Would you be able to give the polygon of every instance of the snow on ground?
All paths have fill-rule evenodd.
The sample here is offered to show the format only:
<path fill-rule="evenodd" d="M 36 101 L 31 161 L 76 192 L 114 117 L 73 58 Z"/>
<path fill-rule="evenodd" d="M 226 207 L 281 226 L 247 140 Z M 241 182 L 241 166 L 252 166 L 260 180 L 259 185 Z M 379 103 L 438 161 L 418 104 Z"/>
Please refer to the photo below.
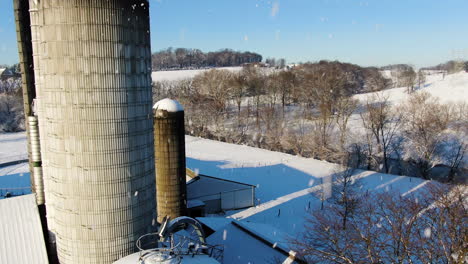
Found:
<path fill-rule="evenodd" d="M 231 144 L 188 136 L 186 136 L 187 167 L 203 174 L 256 185 L 257 206 L 245 209 L 227 212 L 217 220 L 208 218 L 203 221 L 217 231 L 207 238 L 208 243 L 215 244 L 222 244 L 224 248 L 224 259 L 226 263 L 245 263 L 249 262 L 262 263 L 276 259 L 284 259 L 284 255 L 249 235 L 234 225 L 229 223 L 229 219 L 237 222 L 241 225 L 278 247 L 288 251 L 290 247 L 287 242 L 304 232 L 304 225 L 311 212 L 320 208 L 320 200 L 311 194 L 319 191 L 323 188 L 329 192 L 331 188 L 324 188 L 331 180 L 331 175 L 341 170 L 337 165 L 322 161 L 240 145 Z M 372 191 L 385 191 L 405 195 L 414 193 L 423 192 L 426 182 L 421 179 L 358 170 L 355 176 L 363 192 Z M 28 163 L 0 168 L 0 188 L 24 187 L 29 185 Z M 0 134 L 0 149 L 5 150 L 1 157 L 8 157 L 7 151 L 21 155 L 26 155 L 26 137 L 24 133 L 9 134 Z M 20 194 L 26 191 L 19 191 L 15 194 Z"/>
<path fill-rule="evenodd" d="M 341 170 L 337 165 L 322 161 L 294 156 L 282 153 L 269 151 L 251 147 L 186 136 L 187 167 L 206 175 L 257 185 L 256 191 L 257 205 L 248 209 L 226 212 L 225 218 L 234 219 L 254 230 L 261 236 L 283 245 L 287 243 L 288 238 L 296 236 L 304 231 L 304 222 L 311 211 L 317 210 L 320 206 L 320 201 L 310 193 L 319 192 L 333 174 Z M 420 179 L 358 170 L 355 176 L 362 191 L 384 191 L 407 195 L 423 192 L 427 182 Z M 419 89 L 424 90 L 439 98 L 444 102 L 468 101 L 467 95 L 468 73 L 458 73 L 446 76 L 436 75 L 428 75 L 426 87 Z M 237 258 L 242 255 L 249 256 L 243 251 L 260 252 L 261 246 L 268 247 L 260 243 L 256 248 L 244 248 L 240 251 L 243 239 L 250 239 L 244 233 L 236 232 L 232 225 L 222 227 L 226 221 L 211 221 L 212 225 L 222 228 L 208 241 L 224 242 L 234 249 L 226 252 L 225 258 Z M 0 137 L 0 163 L 27 158 L 26 141 L 26 133 L 2 133 Z M 29 186 L 29 176 L 27 162 L 6 167 L 0 168 L 0 188 L 17 188 Z M 181 71 L 152 73 L 159 80 L 175 80 L 192 76 L 205 70 L 193 70 L 188 74 Z M 407 99 L 406 88 L 396 88 L 384 91 L 395 104 Z M 369 94 L 355 96 L 363 101 Z"/>
<path fill-rule="evenodd" d="M 185 70 L 163 71 L 154 71 L 151 75 L 153 82 L 162 81 L 177 81 L 185 79 L 190 79 L 201 73 L 211 70 L 211 69 L 198 69 L 196 70 Z M 243 68 L 241 67 L 223 67 L 221 68 L 213 68 L 213 69 L 222 70 L 226 70 L 234 72 L 238 72 Z"/>
<path fill-rule="evenodd" d="M 447 103 L 468 102 L 468 73 L 463 71 L 458 73 L 448 75 L 438 74 L 427 75 L 424 87 L 419 88 L 416 92 L 426 91 L 433 96 L 439 99 L 441 103 Z M 406 101 L 409 97 L 406 87 L 402 87 L 385 90 L 378 93 L 386 97 L 388 96 L 389 100 L 393 105 L 397 105 Z M 368 98 L 377 93 L 367 93 L 354 96 L 361 101 L 365 102 Z"/>
<path fill-rule="evenodd" d="M 439 99 L 440 103 L 452 105 L 456 103 L 468 103 L 468 73 L 464 72 L 454 73 L 456 74 L 445 75 L 441 73 L 436 73 L 426 76 L 426 83 L 423 88 L 418 89 L 416 86 L 416 94 L 425 91 L 434 97 Z M 354 98 L 358 99 L 363 105 L 368 99 L 373 100 L 372 96 L 377 96 L 376 100 L 382 100 L 387 97 L 389 102 L 394 108 L 406 103 L 410 96 L 407 92 L 407 87 L 399 87 L 377 92 L 355 95 Z M 363 109 L 362 105 L 350 118 L 348 122 L 348 126 L 350 129 L 350 142 L 358 142 L 365 133 L 365 130 L 360 113 Z"/>
<path fill-rule="evenodd" d="M 226 216 L 243 222 L 248 221 L 261 224 L 268 224 L 284 233 L 294 236 L 303 232 L 305 217 L 312 211 L 320 207 L 320 201 L 310 193 L 320 190 L 321 184 L 326 182 L 328 177 L 341 169 L 337 165 L 326 162 L 294 156 L 282 153 L 269 151 L 246 146 L 230 144 L 216 141 L 186 136 L 187 166 L 203 174 L 256 185 L 256 197 L 259 201 L 257 206 L 242 210 L 226 212 Z M 370 190 L 396 192 L 402 194 L 422 190 L 417 187 L 425 182 L 420 179 L 402 176 L 383 174 L 370 171 L 357 171 L 356 178 L 360 179 L 360 184 L 363 191 Z"/>
<path fill-rule="evenodd" d="M 339 171 L 339 167 L 331 163 L 240 145 L 231 144 L 188 136 L 186 137 L 187 166 L 203 174 L 246 183 L 256 185 L 256 197 L 258 205 L 249 209 L 238 211 L 227 212 L 227 216 L 242 221 L 248 221 L 272 225 L 286 233 L 296 234 L 303 230 L 304 217 L 311 211 L 319 206 L 319 201 L 309 193 L 319 190 L 321 184 L 327 181 L 330 175 Z M 419 179 L 401 176 L 390 175 L 367 171 L 359 171 L 363 189 L 391 191 L 397 191 L 403 194 L 415 188 L 424 181 Z M 0 188 L 10 187 L 24 187 L 29 185 L 29 176 L 27 163 L 1 168 L 0 173 Z M 11 157 L 6 153 L 11 152 L 15 155 L 26 156 L 26 137 L 24 133 L 0 134 L 0 149 L 4 150 L 1 158 Z"/>
<path fill-rule="evenodd" d="M 6 162 L 18 160 L 27 159 L 27 143 L 26 136 L 24 132 L 20 132 L 18 133 L 0 133 L 0 164 Z"/>

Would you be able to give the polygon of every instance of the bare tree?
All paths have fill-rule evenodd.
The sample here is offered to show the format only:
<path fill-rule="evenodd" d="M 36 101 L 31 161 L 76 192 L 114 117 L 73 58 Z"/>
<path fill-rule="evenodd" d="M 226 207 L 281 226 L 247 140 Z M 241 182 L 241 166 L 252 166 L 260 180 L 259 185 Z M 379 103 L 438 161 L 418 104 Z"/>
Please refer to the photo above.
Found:
<path fill-rule="evenodd" d="M 412 67 L 410 67 L 405 70 L 401 72 L 400 73 L 401 78 L 403 81 L 404 86 L 407 87 L 407 92 L 408 94 L 414 92 L 414 86 L 417 78 L 417 74 L 416 73 Z"/>
<path fill-rule="evenodd" d="M 345 148 L 346 139 L 348 131 L 348 125 L 349 119 L 356 109 L 358 104 L 358 100 L 351 98 L 340 98 L 335 105 L 336 110 L 335 115 L 335 122 L 339 130 L 340 134 L 339 139 L 342 152 Z"/>
<path fill-rule="evenodd" d="M 450 106 L 440 104 L 437 99 L 433 98 L 427 93 L 423 92 L 412 95 L 407 102 L 402 108 L 402 112 L 404 112 L 404 134 L 410 144 L 407 144 L 407 152 L 411 159 L 415 161 L 423 178 L 428 179 L 431 168 L 436 165 L 440 159 L 438 155 L 443 143 L 446 138 L 445 132 L 452 120 Z"/>
<path fill-rule="evenodd" d="M 211 70 L 195 77 L 193 81 L 193 85 L 200 93 L 213 101 L 213 105 L 217 112 L 224 113 L 226 109 L 228 99 L 231 92 L 230 91 L 232 82 L 231 73 L 225 70 Z"/>
<path fill-rule="evenodd" d="M 368 194 L 362 194 L 360 202 L 352 218 L 349 218 L 345 230 L 342 225 L 342 214 L 329 204 L 324 210 L 313 211 L 307 220 L 304 233 L 299 237 L 291 240 L 291 243 L 304 258 L 312 263 L 439 263 L 464 263 L 467 254 L 468 232 L 466 228 L 467 215 L 466 206 L 467 195 L 465 186 L 448 186 L 440 184 L 428 184 L 424 191 L 414 195 L 403 195 L 388 192 Z"/>
<path fill-rule="evenodd" d="M 285 149 L 290 151 L 293 154 L 301 156 L 305 156 L 305 153 L 309 152 L 311 143 L 310 140 L 311 135 L 308 127 L 304 118 L 293 118 L 294 122 L 290 122 L 290 128 L 286 130 L 281 139 L 281 143 Z M 296 127 L 296 129 L 292 129 L 292 127 Z"/>
<path fill-rule="evenodd" d="M 366 72 L 367 73 L 366 80 L 366 85 L 367 91 L 373 92 L 387 89 L 391 84 L 391 80 L 384 77 L 377 69 L 373 70 L 372 71 L 368 69 Z"/>
<path fill-rule="evenodd" d="M 241 112 L 241 107 L 242 101 L 247 94 L 247 88 L 246 77 L 241 73 L 233 73 L 233 75 L 231 81 L 231 98 L 233 98 L 237 106 L 238 118 L 238 122 L 240 122 Z"/>
<path fill-rule="evenodd" d="M 444 156 L 446 160 L 449 167 L 449 171 L 447 177 L 447 182 L 453 182 L 457 173 L 458 173 L 459 169 L 464 167 L 464 162 L 466 153 L 468 149 L 468 146 L 464 139 L 459 137 L 454 137 L 447 141 L 447 150 Z"/>
<path fill-rule="evenodd" d="M 22 102 L 21 91 L 18 91 L 18 93 L 12 93 L 8 94 L 6 93 L 0 94 L 0 131 L 11 132 L 23 131 L 25 127 L 24 122 L 24 111 Z"/>
<path fill-rule="evenodd" d="M 281 100 L 283 117 L 284 119 L 285 113 L 285 106 L 293 89 L 293 88 L 296 84 L 296 78 L 295 74 L 291 71 L 282 71 L 278 73 L 279 88 L 281 96 Z"/>
<path fill-rule="evenodd" d="M 333 176 L 332 196 L 329 202 L 334 205 L 336 212 L 339 214 L 342 221 L 342 228 L 347 229 L 347 223 L 350 218 L 353 218 L 360 203 L 361 196 L 358 188 L 359 184 L 353 176 L 357 168 L 359 167 L 358 160 L 353 158 L 352 154 L 346 152 L 341 159 L 341 165 L 337 172 Z"/>
<path fill-rule="evenodd" d="M 426 75 L 424 71 L 423 70 L 419 70 L 417 74 L 418 87 L 419 89 L 423 88 L 424 84 L 425 86 L 426 79 Z"/>
<path fill-rule="evenodd" d="M 265 92 L 265 77 L 261 71 L 254 67 L 250 66 L 243 68 L 242 73 L 246 77 L 246 81 L 249 94 L 253 95 L 253 97 L 255 108 L 255 115 L 256 125 L 259 130 L 260 126 L 260 115 L 261 99 Z"/>
<path fill-rule="evenodd" d="M 385 174 L 389 172 L 389 162 L 388 164 L 389 157 L 396 145 L 394 144 L 397 139 L 399 129 L 401 125 L 401 115 L 393 111 L 388 100 L 388 97 L 378 94 L 371 97 L 367 100 L 365 107 L 365 112 L 361 114 L 364 127 L 373 135 L 377 146 L 377 152 L 382 154 L 383 165 Z"/>
<path fill-rule="evenodd" d="M 312 105 L 316 106 L 318 113 L 316 117 L 316 121 L 319 127 L 320 139 L 320 143 L 323 147 L 327 147 L 328 143 L 329 132 L 330 126 L 333 120 L 334 106 L 337 99 L 343 96 L 343 91 L 346 79 L 343 74 L 337 68 L 319 67 L 308 72 L 304 77 L 303 85 L 304 85 L 303 89 L 306 93 L 307 99 Z"/>

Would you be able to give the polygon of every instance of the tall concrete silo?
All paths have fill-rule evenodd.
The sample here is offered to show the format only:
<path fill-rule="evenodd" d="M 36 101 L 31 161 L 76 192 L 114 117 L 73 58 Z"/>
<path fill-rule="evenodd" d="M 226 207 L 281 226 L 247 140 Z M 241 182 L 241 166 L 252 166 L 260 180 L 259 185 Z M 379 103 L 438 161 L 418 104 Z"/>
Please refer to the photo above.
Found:
<path fill-rule="evenodd" d="M 154 119 L 154 132 L 156 171 L 157 205 L 158 222 L 161 223 L 164 217 L 168 216 L 172 219 L 181 216 L 186 215 L 187 206 L 186 197 L 186 173 L 185 147 L 184 112 L 183 108 L 177 101 L 169 99 L 164 99 L 153 105 Z"/>
<path fill-rule="evenodd" d="M 61 263 L 110 263 L 135 251 L 135 242 L 139 236 L 148 232 L 155 218 L 154 149 L 152 124 L 151 63 L 149 24 L 149 8 L 147 0 L 31 0 L 30 2 L 39 125 L 48 222 L 50 232 L 55 235 L 58 256 Z"/>

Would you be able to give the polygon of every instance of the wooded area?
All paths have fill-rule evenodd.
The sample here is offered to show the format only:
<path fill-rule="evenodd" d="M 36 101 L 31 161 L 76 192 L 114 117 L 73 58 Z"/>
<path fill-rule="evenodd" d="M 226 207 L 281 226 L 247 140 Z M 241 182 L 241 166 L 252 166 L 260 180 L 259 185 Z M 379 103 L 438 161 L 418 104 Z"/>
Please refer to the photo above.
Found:
<path fill-rule="evenodd" d="M 169 48 L 152 54 L 152 69 L 155 70 L 184 69 L 193 69 L 215 67 L 239 66 L 245 63 L 254 63 L 262 61 L 262 56 L 259 54 L 251 52 L 243 52 L 226 49 L 214 52 L 208 52 L 206 53 L 198 49 L 176 48 L 177 49 Z"/>
<path fill-rule="evenodd" d="M 444 180 L 451 181 L 463 173 L 461 164 L 467 147 L 462 138 L 466 133 L 466 106 L 462 104 L 450 106 L 443 105 L 425 93 L 412 93 L 425 84 L 424 72 L 416 73 L 412 67 L 396 72 L 398 81 L 404 83 L 411 98 L 407 104 L 396 107 L 390 104 L 387 98 L 377 93 L 366 102 L 359 102 L 351 96 L 359 93 L 381 91 L 396 85 L 391 80 L 383 77 L 378 68 L 364 68 L 356 65 L 338 62 L 321 61 L 316 63 L 303 64 L 289 70 L 253 67 L 244 67 L 239 73 L 223 70 L 209 70 L 192 79 L 173 82 L 156 82 L 153 88 L 154 100 L 170 97 L 178 100 L 186 107 L 186 130 L 188 134 L 232 143 L 248 145 L 337 163 L 345 155 L 352 154 L 362 160 L 360 168 L 398 174 L 415 176 L 430 179 L 432 170 L 436 165 L 444 164 L 450 172 Z M 363 127 L 361 134 L 356 133 L 356 124 Z M 451 149 L 458 149 L 457 155 L 449 155 Z"/>

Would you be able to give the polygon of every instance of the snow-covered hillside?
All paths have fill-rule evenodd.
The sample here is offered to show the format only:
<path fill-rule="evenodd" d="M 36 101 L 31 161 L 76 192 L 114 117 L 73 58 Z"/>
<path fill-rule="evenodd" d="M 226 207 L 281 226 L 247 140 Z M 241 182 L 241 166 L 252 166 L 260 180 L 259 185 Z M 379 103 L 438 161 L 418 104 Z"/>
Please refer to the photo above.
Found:
<path fill-rule="evenodd" d="M 195 70 L 185 70 L 163 71 L 156 71 L 152 72 L 152 81 L 155 82 L 160 81 L 158 82 L 165 81 L 177 81 L 185 79 L 190 79 L 201 73 L 211 70 L 212 69 L 199 69 Z M 230 71 L 235 72 L 241 71 L 242 67 L 223 67 L 221 68 L 216 68 L 214 69 L 222 70 L 226 70 Z"/>
<path fill-rule="evenodd" d="M 426 82 L 424 87 L 418 88 L 416 92 L 424 91 L 439 99 L 443 103 L 452 103 L 463 102 L 468 103 L 468 73 L 464 72 L 454 73 L 456 74 L 445 75 L 441 73 L 432 74 L 426 76 Z M 389 89 L 379 93 L 386 97 L 388 96 L 390 102 L 395 105 L 405 102 L 408 99 L 409 95 L 406 87 Z M 364 101 L 370 96 L 376 93 L 367 93 L 365 94 L 360 94 L 354 97 L 360 100 Z"/>
<path fill-rule="evenodd" d="M 255 185 L 256 189 L 256 206 L 242 210 L 228 211 L 223 215 L 211 216 L 218 220 L 206 218 L 205 222 L 216 222 L 217 232 L 213 236 L 208 238 L 208 243 L 219 244 L 228 239 L 242 239 L 237 236 L 231 236 L 227 233 L 234 228 L 225 226 L 231 222 L 225 219 L 234 220 L 255 231 L 257 235 L 288 249 L 288 240 L 304 232 L 304 223 L 311 212 L 320 208 L 321 201 L 313 194 L 323 189 L 330 195 L 332 175 L 343 170 L 338 165 L 322 161 L 240 145 L 231 144 L 194 137 L 186 136 L 187 167 L 202 174 Z M 429 182 L 421 179 L 380 173 L 369 171 L 357 170 L 354 177 L 359 183 L 361 192 L 390 192 L 404 196 L 423 192 Z M 415 92 L 426 91 L 446 103 L 468 102 L 468 73 L 462 72 L 444 77 L 440 74 L 429 75 L 425 86 Z M 8 134 L 0 134 L 0 163 L 26 158 L 27 154 L 25 133 L 12 133 Z M 29 186 L 28 164 L 23 163 L 0 168 L 0 188 L 20 188 Z M 152 74 L 159 80 L 177 80 L 193 76 L 205 70 L 161 72 Z M 394 88 L 382 92 L 395 105 L 402 103 L 409 97 L 405 88 Z M 357 135 L 363 124 L 358 113 L 351 117 L 351 127 Z M 365 101 L 371 94 L 355 95 L 360 101 Z M 231 264 L 236 262 L 230 259 Z"/>

